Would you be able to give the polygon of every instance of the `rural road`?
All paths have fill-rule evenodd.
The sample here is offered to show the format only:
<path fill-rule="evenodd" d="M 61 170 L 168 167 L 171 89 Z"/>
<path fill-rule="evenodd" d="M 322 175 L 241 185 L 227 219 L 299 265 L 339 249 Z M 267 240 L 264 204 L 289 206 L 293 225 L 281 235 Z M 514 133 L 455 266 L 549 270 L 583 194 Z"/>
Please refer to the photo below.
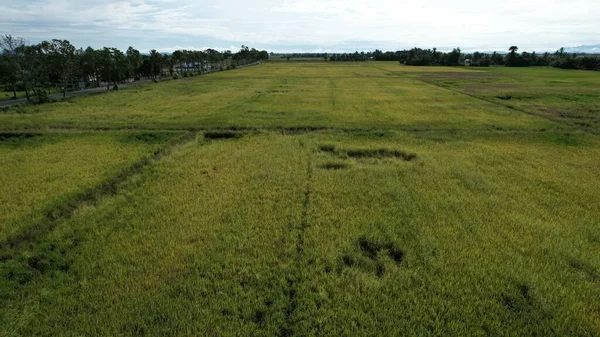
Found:
<path fill-rule="evenodd" d="M 73 97 L 86 95 L 95 93 L 99 93 L 107 91 L 105 87 L 100 87 L 96 88 L 70 92 L 66 92 L 66 97 Z M 26 98 L 21 98 L 16 100 L 10 100 L 0 101 L 0 107 L 5 107 L 19 104 L 23 104 L 27 103 Z M 119 84 L 119 88 L 124 88 L 132 86 L 136 86 L 142 84 L 151 82 L 151 80 L 141 80 L 135 82 Z M 51 96 L 58 100 L 63 97 L 63 93 L 56 93 Z"/>
<path fill-rule="evenodd" d="M 66 93 L 66 97 L 73 97 L 86 95 L 95 93 L 99 93 L 107 91 L 105 87 L 99 87 L 90 89 L 75 91 Z M 19 98 L 21 99 L 0 101 L 0 108 L 19 104 L 23 104 L 27 103 L 26 98 Z M 119 89 L 124 88 L 152 82 L 152 80 L 142 80 L 129 83 L 123 83 L 119 84 Z M 255 62 L 255 63 L 239 66 L 236 68 L 239 69 L 256 65 L 258 65 L 262 62 Z M 59 100 L 63 97 L 63 93 L 57 93 L 50 95 L 53 97 L 58 100 Z"/>

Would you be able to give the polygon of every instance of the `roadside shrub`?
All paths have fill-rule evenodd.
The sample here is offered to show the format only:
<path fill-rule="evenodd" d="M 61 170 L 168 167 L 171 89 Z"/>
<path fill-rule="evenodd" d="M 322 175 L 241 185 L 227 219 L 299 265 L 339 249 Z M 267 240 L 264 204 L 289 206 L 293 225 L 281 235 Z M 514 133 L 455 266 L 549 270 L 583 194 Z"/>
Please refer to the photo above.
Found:
<path fill-rule="evenodd" d="M 36 89 L 31 97 L 31 103 L 36 104 L 41 104 L 50 103 L 55 101 L 55 98 L 51 95 L 49 90 L 43 89 Z"/>

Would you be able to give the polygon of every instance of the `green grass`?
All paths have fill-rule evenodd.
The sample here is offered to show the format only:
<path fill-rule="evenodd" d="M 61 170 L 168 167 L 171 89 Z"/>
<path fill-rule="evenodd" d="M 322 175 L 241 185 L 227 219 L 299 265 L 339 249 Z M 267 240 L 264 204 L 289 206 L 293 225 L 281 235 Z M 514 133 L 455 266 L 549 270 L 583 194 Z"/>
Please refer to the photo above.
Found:
<path fill-rule="evenodd" d="M 550 90 L 554 81 L 565 81 L 566 75 L 556 69 L 525 70 L 403 67 L 394 63 L 365 63 L 349 64 L 283 62 L 151 85 L 54 104 L 10 110 L 1 115 L 3 128 L 21 136 L 0 140 L 0 182 L 9 188 L 0 191 L 0 227 L 10 243 L 21 230 L 28 233 L 18 244 L 0 245 L 0 336 L 441 336 L 600 336 L 600 140 L 593 130 L 544 114 L 528 106 L 509 107 L 489 85 L 484 94 L 464 91 L 477 75 L 496 84 L 517 80 Z M 594 84 L 585 72 L 573 72 L 570 90 L 589 90 Z M 29 230 L 41 223 L 44 230 Z"/>

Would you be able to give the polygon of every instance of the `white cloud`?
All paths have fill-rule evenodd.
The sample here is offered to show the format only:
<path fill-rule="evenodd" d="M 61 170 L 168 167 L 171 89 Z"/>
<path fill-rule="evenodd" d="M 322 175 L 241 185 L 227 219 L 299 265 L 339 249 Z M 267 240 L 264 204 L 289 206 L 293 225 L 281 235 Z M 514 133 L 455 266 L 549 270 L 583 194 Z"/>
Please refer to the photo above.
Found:
<path fill-rule="evenodd" d="M 180 0 L 104 0 L 32 0 L 26 1 L 0 0 L 0 32 L 23 36 L 31 40 L 37 40 L 55 37 L 79 41 L 89 40 L 91 44 L 113 42 L 117 46 L 134 45 L 141 49 L 150 49 L 163 45 L 165 50 L 181 45 L 210 45 L 227 49 L 233 44 L 245 44 L 279 50 L 305 49 L 396 49 L 416 46 L 445 48 L 460 46 L 464 49 L 504 49 L 513 43 L 524 49 L 548 50 L 564 46 L 599 43 L 597 34 L 600 30 L 600 2 L 596 0 L 507 0 L 493 4 L 479 0 L 439 0 L 409 1 L 387 0 L 376 1 L 358 0 L 256 0 L 252 2 L 225 0 L 219 2 Z"/>

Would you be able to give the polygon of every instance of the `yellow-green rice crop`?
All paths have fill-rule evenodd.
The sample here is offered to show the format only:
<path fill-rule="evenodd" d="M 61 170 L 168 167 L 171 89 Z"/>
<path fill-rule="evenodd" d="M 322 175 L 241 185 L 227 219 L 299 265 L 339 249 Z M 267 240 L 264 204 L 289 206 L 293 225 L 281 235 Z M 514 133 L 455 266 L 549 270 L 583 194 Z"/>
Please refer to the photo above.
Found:
<path fill-rule="evenodd" d="M 0 115 L 0 136 L 0 314 L 0 336 L 600 336 L 600 143 L 594 123 L 587 126 L 543 112 L 546 107 L 590 109 L 589 120 L 595 119 L 597 80 L 587 73 L 545 69 L 522 70 L 406 67 L 393 63 L 274 62 L 255 67 L 151 85 L 44 106 L 12 108 Z M 503 98 L 505 84 L 518 95 L 537 95 L 524 105 Z M 567 91 L 562 97 L 555 85 Z"/>

